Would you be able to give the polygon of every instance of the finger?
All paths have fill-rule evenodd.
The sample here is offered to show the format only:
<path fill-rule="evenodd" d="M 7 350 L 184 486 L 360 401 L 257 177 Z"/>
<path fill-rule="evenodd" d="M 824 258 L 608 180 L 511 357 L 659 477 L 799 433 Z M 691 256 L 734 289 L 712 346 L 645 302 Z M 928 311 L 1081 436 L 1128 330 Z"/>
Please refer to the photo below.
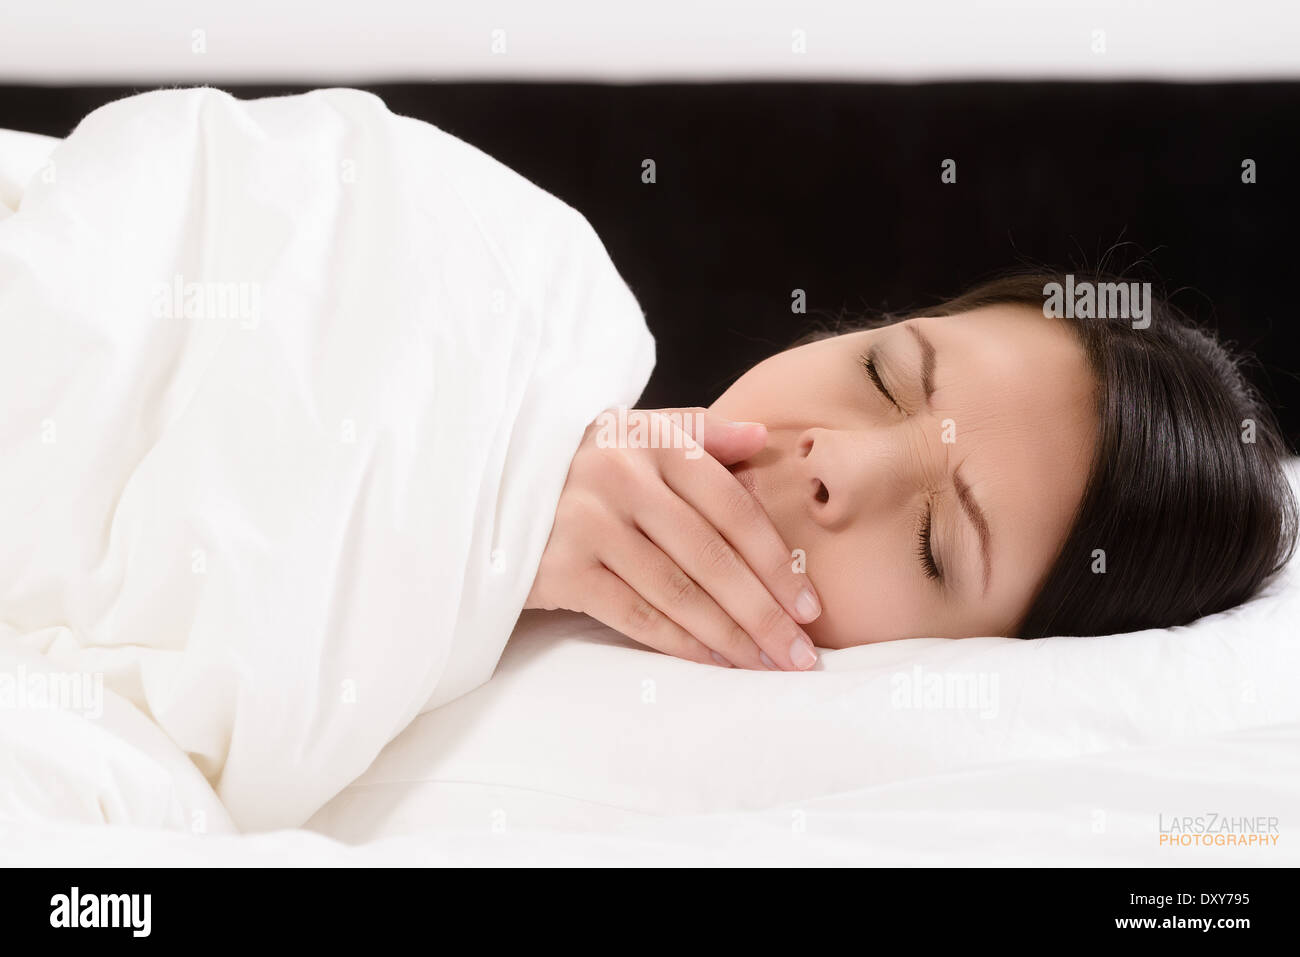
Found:
<path fill-rule="evenodd" d="M 684 631 L 732 664 L 758 669 L 765 668 L 760 658 L 761 648 L 717 603 L 714 599 L 638 528 L 629 525 L 611 534 L 597 546 L 597 559 L 651 605 L 679 625 Z"/>
<path fill-rule="evenodd" d="M 584 613 L 641 644 L 673 656 L 702 663 L 731 667 L 727 661 L 716 658 L 713 651 L 656 608 L 610 569 L 602 566 L 591 571 L 583 583 L 588 597 Z"/>
<path fill-rule="evenodd" d="M 807 575 L 795 570 L 792 554 L 759 502 L 724 465 L 706 456 L 693 459 L 671 449 L 659 449 L 655 460 L 666 484 L 684 501 L 693 508 L 730 543 L 770 593 L 794 620 L 805 623 L 815 620 L 821 614 L 821 606 L 815 590 Z M 721 554 L 715 559 L 724 563 L 727 555 Z"/>
<path fill-rule="evenodd" d="M 648 504 L 634 513 L 638 526 L 748 634 L 777 669 L 805 670 L 817 662 L 812 640 L 799 627 L 734 547 L 691 506 L 665 489 L 664 500 Z"/>
<path fill-rule="evenodd" d="M 756 455 L 766 444 L 766 428 L 759 422 L 734 422 L 710 410 L 699 408 L 686 409 L 658 410 L 662 414 L 668 415 L 675 425 L 679 420 L 673 416 L 680 416 L 680 427 L 685 434 L 689 435 L 702 447 L 704 451 L 724 465 L 731 465 Z"/>

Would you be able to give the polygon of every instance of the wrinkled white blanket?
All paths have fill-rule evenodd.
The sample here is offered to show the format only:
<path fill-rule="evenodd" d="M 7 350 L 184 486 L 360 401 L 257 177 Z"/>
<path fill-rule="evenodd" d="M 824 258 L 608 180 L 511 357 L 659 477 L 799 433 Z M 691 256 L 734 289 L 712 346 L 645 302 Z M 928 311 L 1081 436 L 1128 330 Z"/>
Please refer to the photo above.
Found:
<path fill-rule="evenodd" d="M 583 216 L 483 153 L 431 125 L 391 114 L 374 95 L 341 89 L 243 103 L 213 88 L 151 92 L 94 111 L 57 147 L 0 231 L 0 771 L 6 780 L 0 815 L 212 830 L 296 827 L 355 777 L 415 717 L 487 681 L 521 609 L 549 532 L 556 500 L 585 425 L 607 406 L 635 403 L 653 365 L 653 344 L 636 301 Z"/>

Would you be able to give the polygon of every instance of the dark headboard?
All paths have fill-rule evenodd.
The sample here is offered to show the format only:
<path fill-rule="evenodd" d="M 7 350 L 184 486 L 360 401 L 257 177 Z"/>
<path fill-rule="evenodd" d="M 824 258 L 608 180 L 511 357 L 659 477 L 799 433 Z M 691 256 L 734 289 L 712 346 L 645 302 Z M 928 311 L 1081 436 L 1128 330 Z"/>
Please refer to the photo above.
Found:
<path fill-rule="evenodd" d="M 1300 83 L 949 83 L 910 85 L 790 82 L 640 85 L 491 83 L 368 85 L 398 113 L 425 119 L 480 147 L 587 214 L 641 303 L 658 342 L 658 366 L 641 404 L 653 406 L 708 404 L 737 372 L 799 337 L 809 319 L 872 308 L 918 307 L 1024 260 L 1073 267 L 1096 264 L 1116 243 L 1127 243 L 1112 260 L 1120 266 L 1145 256 L 1184 309 L 1259 356 L 1249 373 L 1277 411 L 1293 448 L 1300 444 L 1300 361 L 1291 283 L 1300 280 L 1294 239 L 1300 210 Z M 0 86 L 0 126 L 64 136 L 86 112 L 138 88 Z M 241 97 L 298 92 L 311 86 L 229 86 Z M 791 315 L 791 289 L 806 289 L 810 316 Z M 940 163 L 948 157 L 957 161 L 957 183 L 940 183 Z M 1257 163 L 1257 184 L 1241 183 L 1241 163 L 1248 157 Z M 657 183 L 642 184 L 640 164 L 648 157 L 656 162 Z"/>

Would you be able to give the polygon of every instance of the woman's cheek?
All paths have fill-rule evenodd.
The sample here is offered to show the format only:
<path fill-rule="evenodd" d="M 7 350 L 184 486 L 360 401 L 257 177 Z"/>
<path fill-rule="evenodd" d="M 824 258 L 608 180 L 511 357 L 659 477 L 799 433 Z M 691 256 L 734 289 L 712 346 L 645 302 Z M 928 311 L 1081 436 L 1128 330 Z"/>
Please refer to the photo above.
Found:
<path fill-rule="evenodd" d="M 906 580 L 904 571 L 895 563 L 871 560 L 871 555 L 879 553 L 879 545 L 858 542 L 856 549 L 840 535 L 808 554 L 806 570 L 823 601 L 823 614 L 806 628 L 817 646 L 827 648 L 841 648 L 895 639 L 916 633 L 919 622 L 924 618 L 915 586 Z"/>

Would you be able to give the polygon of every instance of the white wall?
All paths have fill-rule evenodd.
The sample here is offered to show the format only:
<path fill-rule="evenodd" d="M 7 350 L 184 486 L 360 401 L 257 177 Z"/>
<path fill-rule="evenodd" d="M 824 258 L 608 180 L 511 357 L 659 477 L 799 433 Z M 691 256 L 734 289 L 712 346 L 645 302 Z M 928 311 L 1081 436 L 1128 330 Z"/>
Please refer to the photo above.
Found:
<path fill-rule="evenodd" d="M 728 0 L 559 0 L 360 0 L 288 3 L 269 0 L 0 0 L 0 81 L 141 83 L 256 80 L 326 82 L 454 78 L 527 78 L 616 80 L 751 78 L 911 79 L 984 77 L 1165 78 L 1194 79 L 1300 76 L 1300 3 L 1295 0 L 1124 0 L 880 2 L 876 0 Z M 806 31 L 806 53 L 791 52 L 794 30 Z M 492 53 L 493 30 L 505 30 L 505 53 Z M 194 30 L 203 30 L 207 52 L 192 51 Z M 1093 52 L 1094 30 L 1104 30 L 1105 52 Z"/>

